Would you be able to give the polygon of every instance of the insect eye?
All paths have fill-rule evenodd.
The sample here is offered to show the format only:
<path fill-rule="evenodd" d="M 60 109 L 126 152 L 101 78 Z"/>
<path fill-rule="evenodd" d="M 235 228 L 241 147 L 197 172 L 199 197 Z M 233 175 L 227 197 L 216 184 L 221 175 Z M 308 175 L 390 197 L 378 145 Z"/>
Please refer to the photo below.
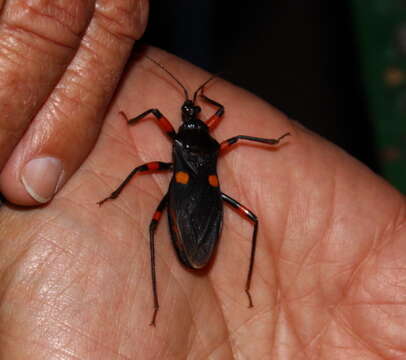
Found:
<path fill-rule="evenodd" d="M 201 112 L 201 108 L 199 106 L 195 106 L 195 111 L 196 113 L 200 113 Z"/>

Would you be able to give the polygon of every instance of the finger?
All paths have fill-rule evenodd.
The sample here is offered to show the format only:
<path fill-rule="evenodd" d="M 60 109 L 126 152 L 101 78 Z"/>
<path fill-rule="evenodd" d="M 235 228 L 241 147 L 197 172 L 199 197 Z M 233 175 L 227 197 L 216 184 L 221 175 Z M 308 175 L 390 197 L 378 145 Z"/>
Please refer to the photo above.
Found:
<path fill-rule="evenodd" d="M 4 2 L 0 20 L 0 114 L 0 167 L 0 171 L 29 124 L 54 87 L 77 50 L 80 43 L 80 35 L 85 30 L 93 11 L 94 5 L 94 0 L 62 0 L 57 3 L 53 2 L 20 0 Z"/>
<path fill-rule="evenodd" d="M 0 179 L 1 190 L 10 201 L 23 205 L 30 205 L 49 201 L 55 192 L 59 190 L 86 157 L 97 137 L 105 112 L 135 39 L 140 37 L 145 28 L 147 13 L 147 2 L 143 0 L 123 0 L 117 1 L 99 0 L 96 5 L 96 11 L 75 57 L 57 86 L 35 119 L 5 167 Z"/>

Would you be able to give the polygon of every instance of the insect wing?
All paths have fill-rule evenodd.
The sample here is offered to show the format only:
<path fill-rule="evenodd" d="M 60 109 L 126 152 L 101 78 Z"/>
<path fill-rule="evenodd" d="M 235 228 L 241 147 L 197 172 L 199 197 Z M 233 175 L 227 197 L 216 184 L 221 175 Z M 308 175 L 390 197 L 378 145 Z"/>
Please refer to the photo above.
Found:
<path fill-rule="evenodd" d="M 190 176 L 186 184 L 176 180 L 176 175 L 170 184 L 169 199 L 169 209 L 168 213 L 171 236 L 175 248 L 179 258 L 183 264 L 189 267 L 197 269 L 203 267 L 208 263 L 215 248 L 220 234 L 222 224 L 223 206 L 219 187 L 210 185 L 207 177 L 202 177 Z"/>

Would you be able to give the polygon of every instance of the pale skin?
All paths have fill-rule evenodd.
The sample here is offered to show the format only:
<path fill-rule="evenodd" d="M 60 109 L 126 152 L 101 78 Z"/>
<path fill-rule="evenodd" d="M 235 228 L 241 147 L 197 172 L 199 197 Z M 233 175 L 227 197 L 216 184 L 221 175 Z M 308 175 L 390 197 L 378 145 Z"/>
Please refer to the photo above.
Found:
<path fill-rule="evenodd" d="M 108 196 L 134 167 L 149 161 L 170 161 L 171 144 L 151 116 L 130 127 L 118 113 L 123 110 L 130 117 L 156 106 L 177 128 L 180 124 L 180 107 L 184 100 L 182 89 L 155 65 L 142 57 L 130 64 L 122 85 L 108 113 L 97 144 L 81 167 L 48 205 L 27 210 L 7 205 L 0 209 L 0 349 L 2 358 L 13 359 L 300 359 L 392 359 L 406 357 L 406 249 L 405 198 L 383 180 L 338 148 L 298 125 L 276 109 L 251 94 L 220 79 L 209 84 L 204 94 L 226 106 L 225 117 L 212 133 L 220 141 L 239 134 L 275 138 L 286 132 L 292 133 L 278 146 L 242 143 L 229 149 L 219 160 L 219 174 L 222 190 L 252 210 L 259 218 L 258 246 L 251 287 L 254 307 L 249 309 L 244 287 L 248 265 L 252 225 L 229 208 L 225 207 L 224 226 L 216 256 L 208 270 L 198 274 L 185 270 L 178 262 L 170 242 L 166 217 L 162 218 L 156 235 L 157 279 L 161 307 L 154 327 L 149 326 L 153 310 L 149 261 L 148 226 L 155 209 L 168 187 L 170 173 L 136 176 L 117 199 L 98 206 L 96 202 Z M 210 75 L 175 57 L 156 49 L 149 49 L 147 54 L 165 65 L 192 91 Z M 202 119 L 207 119 L 216 109 L 202 103 Z"/>

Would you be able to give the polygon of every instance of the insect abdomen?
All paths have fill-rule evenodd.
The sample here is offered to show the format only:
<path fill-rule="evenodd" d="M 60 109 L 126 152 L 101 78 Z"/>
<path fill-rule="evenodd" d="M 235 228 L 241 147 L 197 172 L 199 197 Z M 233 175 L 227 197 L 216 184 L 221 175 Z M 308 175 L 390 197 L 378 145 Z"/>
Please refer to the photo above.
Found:
<path fill-rule="evenodd" d="M 191 175 L 187 176 L 185 172 L 179 171 L 174 173 L 174 177 L 170 185 L 168 210 L 168 214 L 171 238 L 179 258 L 184 265 L 195 269 L 204 267 L 209 261 L 214 251 L 221 231 L 223 212 L 223 205 L 218 184 L 216 175 L 208 176 L 201 178 Z"/>

